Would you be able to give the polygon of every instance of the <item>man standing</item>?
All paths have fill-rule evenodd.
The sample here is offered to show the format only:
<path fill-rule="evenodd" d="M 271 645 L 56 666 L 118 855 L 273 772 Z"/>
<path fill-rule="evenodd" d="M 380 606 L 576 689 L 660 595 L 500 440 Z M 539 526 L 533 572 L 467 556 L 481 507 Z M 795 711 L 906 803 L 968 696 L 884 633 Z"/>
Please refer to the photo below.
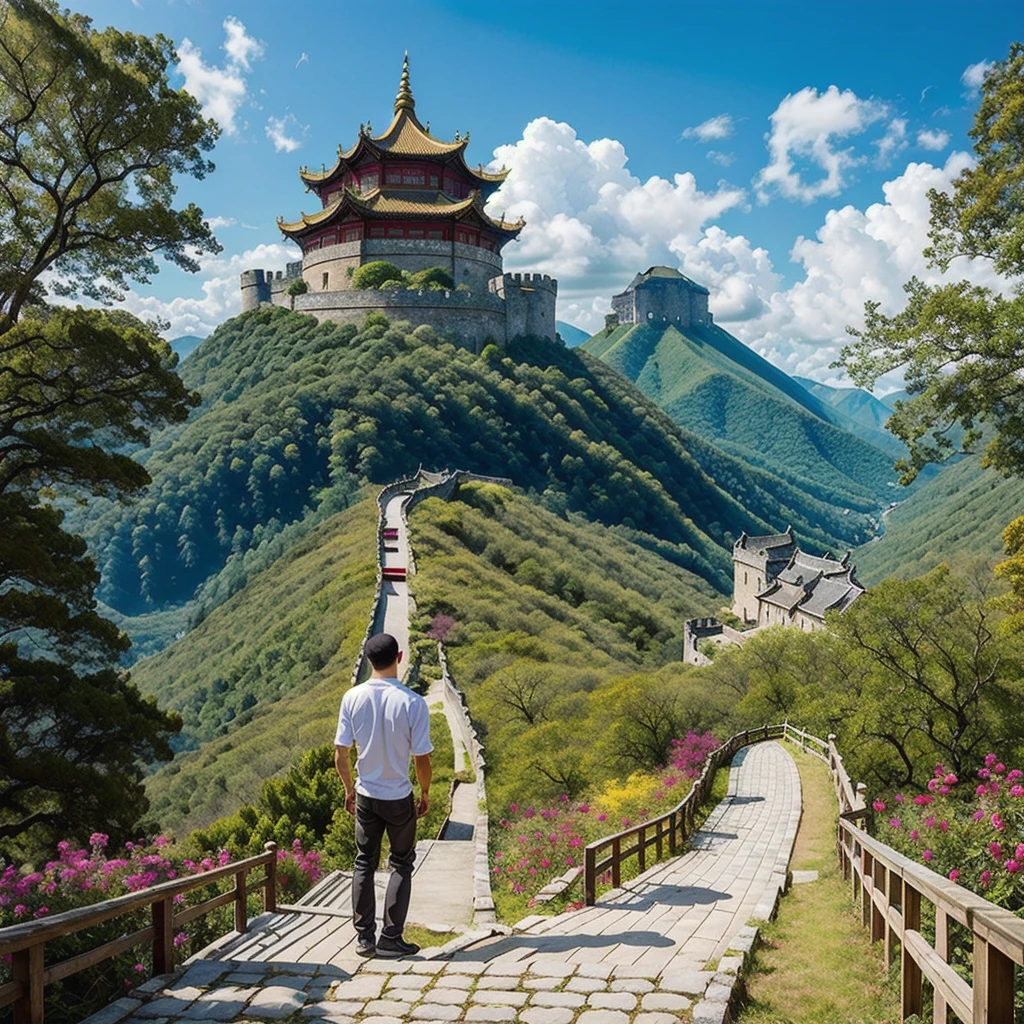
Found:
<path fill-rule="evenodd" d="M 407 688 L 397 678 L 402 653 L 394 637 L 383 632 L 368 639 L 364 650 L 373 670 L 369 680 L 348 690 L 342 699 L 335 742 L 335 765 L 346 791 L 346 809 L 355 816 L 356 853 L 352 886 L 353 921 L 357 934 L 357 951 L 360 955 L 393 958 L 415 954 L 419 947 L 402 939 L 411 893 L 411 878 L 415 857 L 416 820 L 427 813 L 432 772 L 430 759 L 429 710 L 424 699 Z M 374 875 L 379 863 L 382 838 L 386 831 L 390 845 L 389 865 L 392 872 L 387 889 L 381 935 L 376 940 L 376 907 Z M 409 776 L 410 754 L 414 760 L 421 798 L 415 803 Z M 350 747 L 357 747 L 357 782 L 353 788 L 350 766 Z"/>

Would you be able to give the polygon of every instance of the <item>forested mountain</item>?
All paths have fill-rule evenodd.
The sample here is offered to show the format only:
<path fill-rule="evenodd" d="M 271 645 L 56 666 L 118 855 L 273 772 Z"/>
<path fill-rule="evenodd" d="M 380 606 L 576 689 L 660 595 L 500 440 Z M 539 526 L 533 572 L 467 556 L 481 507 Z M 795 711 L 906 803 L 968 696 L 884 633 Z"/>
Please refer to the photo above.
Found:
<path fill-rule="evenodd" d="M 174 339 L 170 343 L 172 349 L 179 357 L 182 360 L 186 359 L 198 346 L 204 340 L 202 337 L 191 335 L 184 335 Z"/>
<path fill-rule="evenodd" d="M 627 324 L 596 334 L 583 348 L 634 381 L 640 390 L 668 413 L 675 423 L 747 462 L 784 477 L 806 495 L 853 513 L 869 514 L 890 498 L 896 475 L 892 469 L 893 456 L 845 430 L 842 415 L 718 326 L 694 326 L 681 330 L 672 325 Z"/>
<path fill-rule="evenodd" d="M 792 378 L 825 404 L 831 407 L 839 418 L 840 424 L 846 429 L 895 457 L 906 455 L 906 450 L 900 441 L 887 431 L 885 426 L 892 413 L 892 407 L 863 389 L 852 387 L 837 388 L 805 378 Z"/>
<path fill-rule="evenodd" d="M 163 431 L 139 457 L 154 481 L 130 508 L 108 506 L 84 524 L 102 569 L 101 599 L 122 615 L 137 616 L 196 602 L 200 616 L 242 585 L 317 523 L 348 506 L 366 482 L 383 483 L 426 465 L 459 467 L 509 478 L 555 512 L 579 511 L 595 521 L 631 529 L 643 545 L 672 544 L 670 557 L 723 593 L 731 586 L 728 546 L 741 529 L 771 531 L 788 522 L 812 546 L 841 546 L 866 539 L 865 521 L 763 469 L 754 468 L 674 424 L 620 375 L 585 354 L 543 341 L 519 341 L 503 352 L 491 346 L 481 357 L 441 342 L 430 328 L 393 324 L 377 313 L 361 326 L 324 324 L 275 307 L 249 312 L 224 324 L 181 367 L 183 379 L 202 394 L 202 403 L 187 423 Z"/>
<path fill-rule="evenodd" d="M 995 561 L 1003 552 L 1002 530 L 1024 510 L 1024 479 L 1004 477 L 994 470 L 981 468 L 979 456 L 968 456 L 945 468 L 885 515 L 885 534 L 856 550 L 854 558 L 861 581 L 872 586 L 889 576 L 908 578 L 928 572 L 939 564 L 973 556 Z"/>
<path fill-rule="evenodd" d="M 575 348 L 587 341 L 590 336 L 586 331 L 567 323 L 560 321 L 556 321 L 556 329 L 568 348 Z"/>

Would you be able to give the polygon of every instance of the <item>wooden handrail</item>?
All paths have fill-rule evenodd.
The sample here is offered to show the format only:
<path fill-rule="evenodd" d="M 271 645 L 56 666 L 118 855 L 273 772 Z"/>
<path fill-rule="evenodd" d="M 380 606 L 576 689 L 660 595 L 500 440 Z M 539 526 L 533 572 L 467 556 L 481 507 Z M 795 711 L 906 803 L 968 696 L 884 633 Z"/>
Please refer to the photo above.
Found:
<path fill-rule="evenodd" d="M 14 1024 L 42 1024 L 44 1011 L 43 998 L 45 986 L 77 973 L 146 941 L 152 942 L 154 974 L 168 973 L 174 966 L 173 936 L 179 926 L 220 906 L 234 902 L 234 926 L 236 931 L 245 931 L 247 922 L 246 892 L 263 889 L 265 911 L 276 911 L 277 844 L 268 841 L 264 853 L 201 873 L 170 881 L 92 905 L 77 908 L 46 918 L 0 928 L 0 955 L 11 954 L 13 981 L 0 987 L 0 1008 L 14 1004 Z M 151 908 L 152 918 L 150 925 L 59 963 L 45 967 L 44 955 L 46 942 L 81 932 L 109 920 L 146 908 Z M 236 881 L 233 889 L 178 913 L 174 912 L 174 897 L 231 877 Z M 265 869 L 264 878 L 247 886 L 248 873 L 261 866 Z"/>

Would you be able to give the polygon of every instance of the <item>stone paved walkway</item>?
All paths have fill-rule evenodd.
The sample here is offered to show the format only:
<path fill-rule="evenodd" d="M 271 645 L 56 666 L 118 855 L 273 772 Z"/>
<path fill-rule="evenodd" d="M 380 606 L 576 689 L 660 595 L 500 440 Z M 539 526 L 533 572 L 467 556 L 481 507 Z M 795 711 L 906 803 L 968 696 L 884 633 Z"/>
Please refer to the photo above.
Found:
<path fill-rule="evenodd" d="M 522 1024 L 672 1024 L 684 1019 L 699 1024 L 724 1021 L 732 984 L 756 935 L 750 920 L 770 917 L 784 880 L 800 814 L 800 782 L 794 763 L 779 742 L 749 747 L 734 759 L 728 796 L 710 815 L 689 854 L 653 868 L 620 889 L 607 893 L 596 906 L 546 919 L 526 919 L 517 935 L 477 943 L 444 959 L 381 960 L 310 963 L 197 961 L 176 979 L 156 978 L 136 992 L 140 999 L 121 1000 L 86 1024 L 168 1024 L 175 1022 L 322 1020 L 340 1024 L 405 1024 L 450 1021 L 516 1021 Z"/>
<path fill-rule="evenodd" d="M 410 604 L 408 584 L 404 581 L 394 580 L 385 580 L 382 589 L 384 599 L 383 620 L 380 629 L 394 636 L 405 655 L 400 670 L 400 676 L 404 678 L 410 662 L 409 647 L 409 620 Z M 403 492 L 390 498 L 385 508 L 385 528 L 395 528 L 398 532 L 397 540 L 386 542 L 386 547 L 394 547 L 396 551 L 384 551 L 384 568 L 396 567 L 409 568 L 409 551 L 406 527 L 401 512 L 402 507 L 409 497 L 411 492 Z"/>

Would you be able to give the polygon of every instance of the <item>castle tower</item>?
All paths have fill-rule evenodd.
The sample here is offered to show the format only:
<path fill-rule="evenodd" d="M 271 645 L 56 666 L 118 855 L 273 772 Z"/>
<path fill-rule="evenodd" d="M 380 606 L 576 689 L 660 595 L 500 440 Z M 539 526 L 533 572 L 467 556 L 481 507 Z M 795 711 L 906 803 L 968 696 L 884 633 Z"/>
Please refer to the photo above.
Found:
<path fill-rule="evenodd" d="M 406 53 L 391 123 L 381 135 L 372 135 L 369 125 L 361 126 L 356 143 L 344 151 L 340 146 L 335 164 L 316 173 L 303 167 L 299 178 L 320 200 L 322 209 L 289 223 L 278 220 L 281 232 L 301 247 L 304 255 L 302 275 L 311 293 L 350 289 L 352 270 L 369 261 L 384 260 L 411 272 L 441 265 L 451 273 L 454 283 L 487 293 L 489 281 L 502 273 L 501 247 L 519 235 L 525 222 L 510 223 L 490 217 L 484 210 L 486 199 L 500 186 L 509 172 L 488 173 L 480 166 L 471 169 L 464 158 L 470 134 L 446 142 L 433 136 L 417 117 Z"/>

